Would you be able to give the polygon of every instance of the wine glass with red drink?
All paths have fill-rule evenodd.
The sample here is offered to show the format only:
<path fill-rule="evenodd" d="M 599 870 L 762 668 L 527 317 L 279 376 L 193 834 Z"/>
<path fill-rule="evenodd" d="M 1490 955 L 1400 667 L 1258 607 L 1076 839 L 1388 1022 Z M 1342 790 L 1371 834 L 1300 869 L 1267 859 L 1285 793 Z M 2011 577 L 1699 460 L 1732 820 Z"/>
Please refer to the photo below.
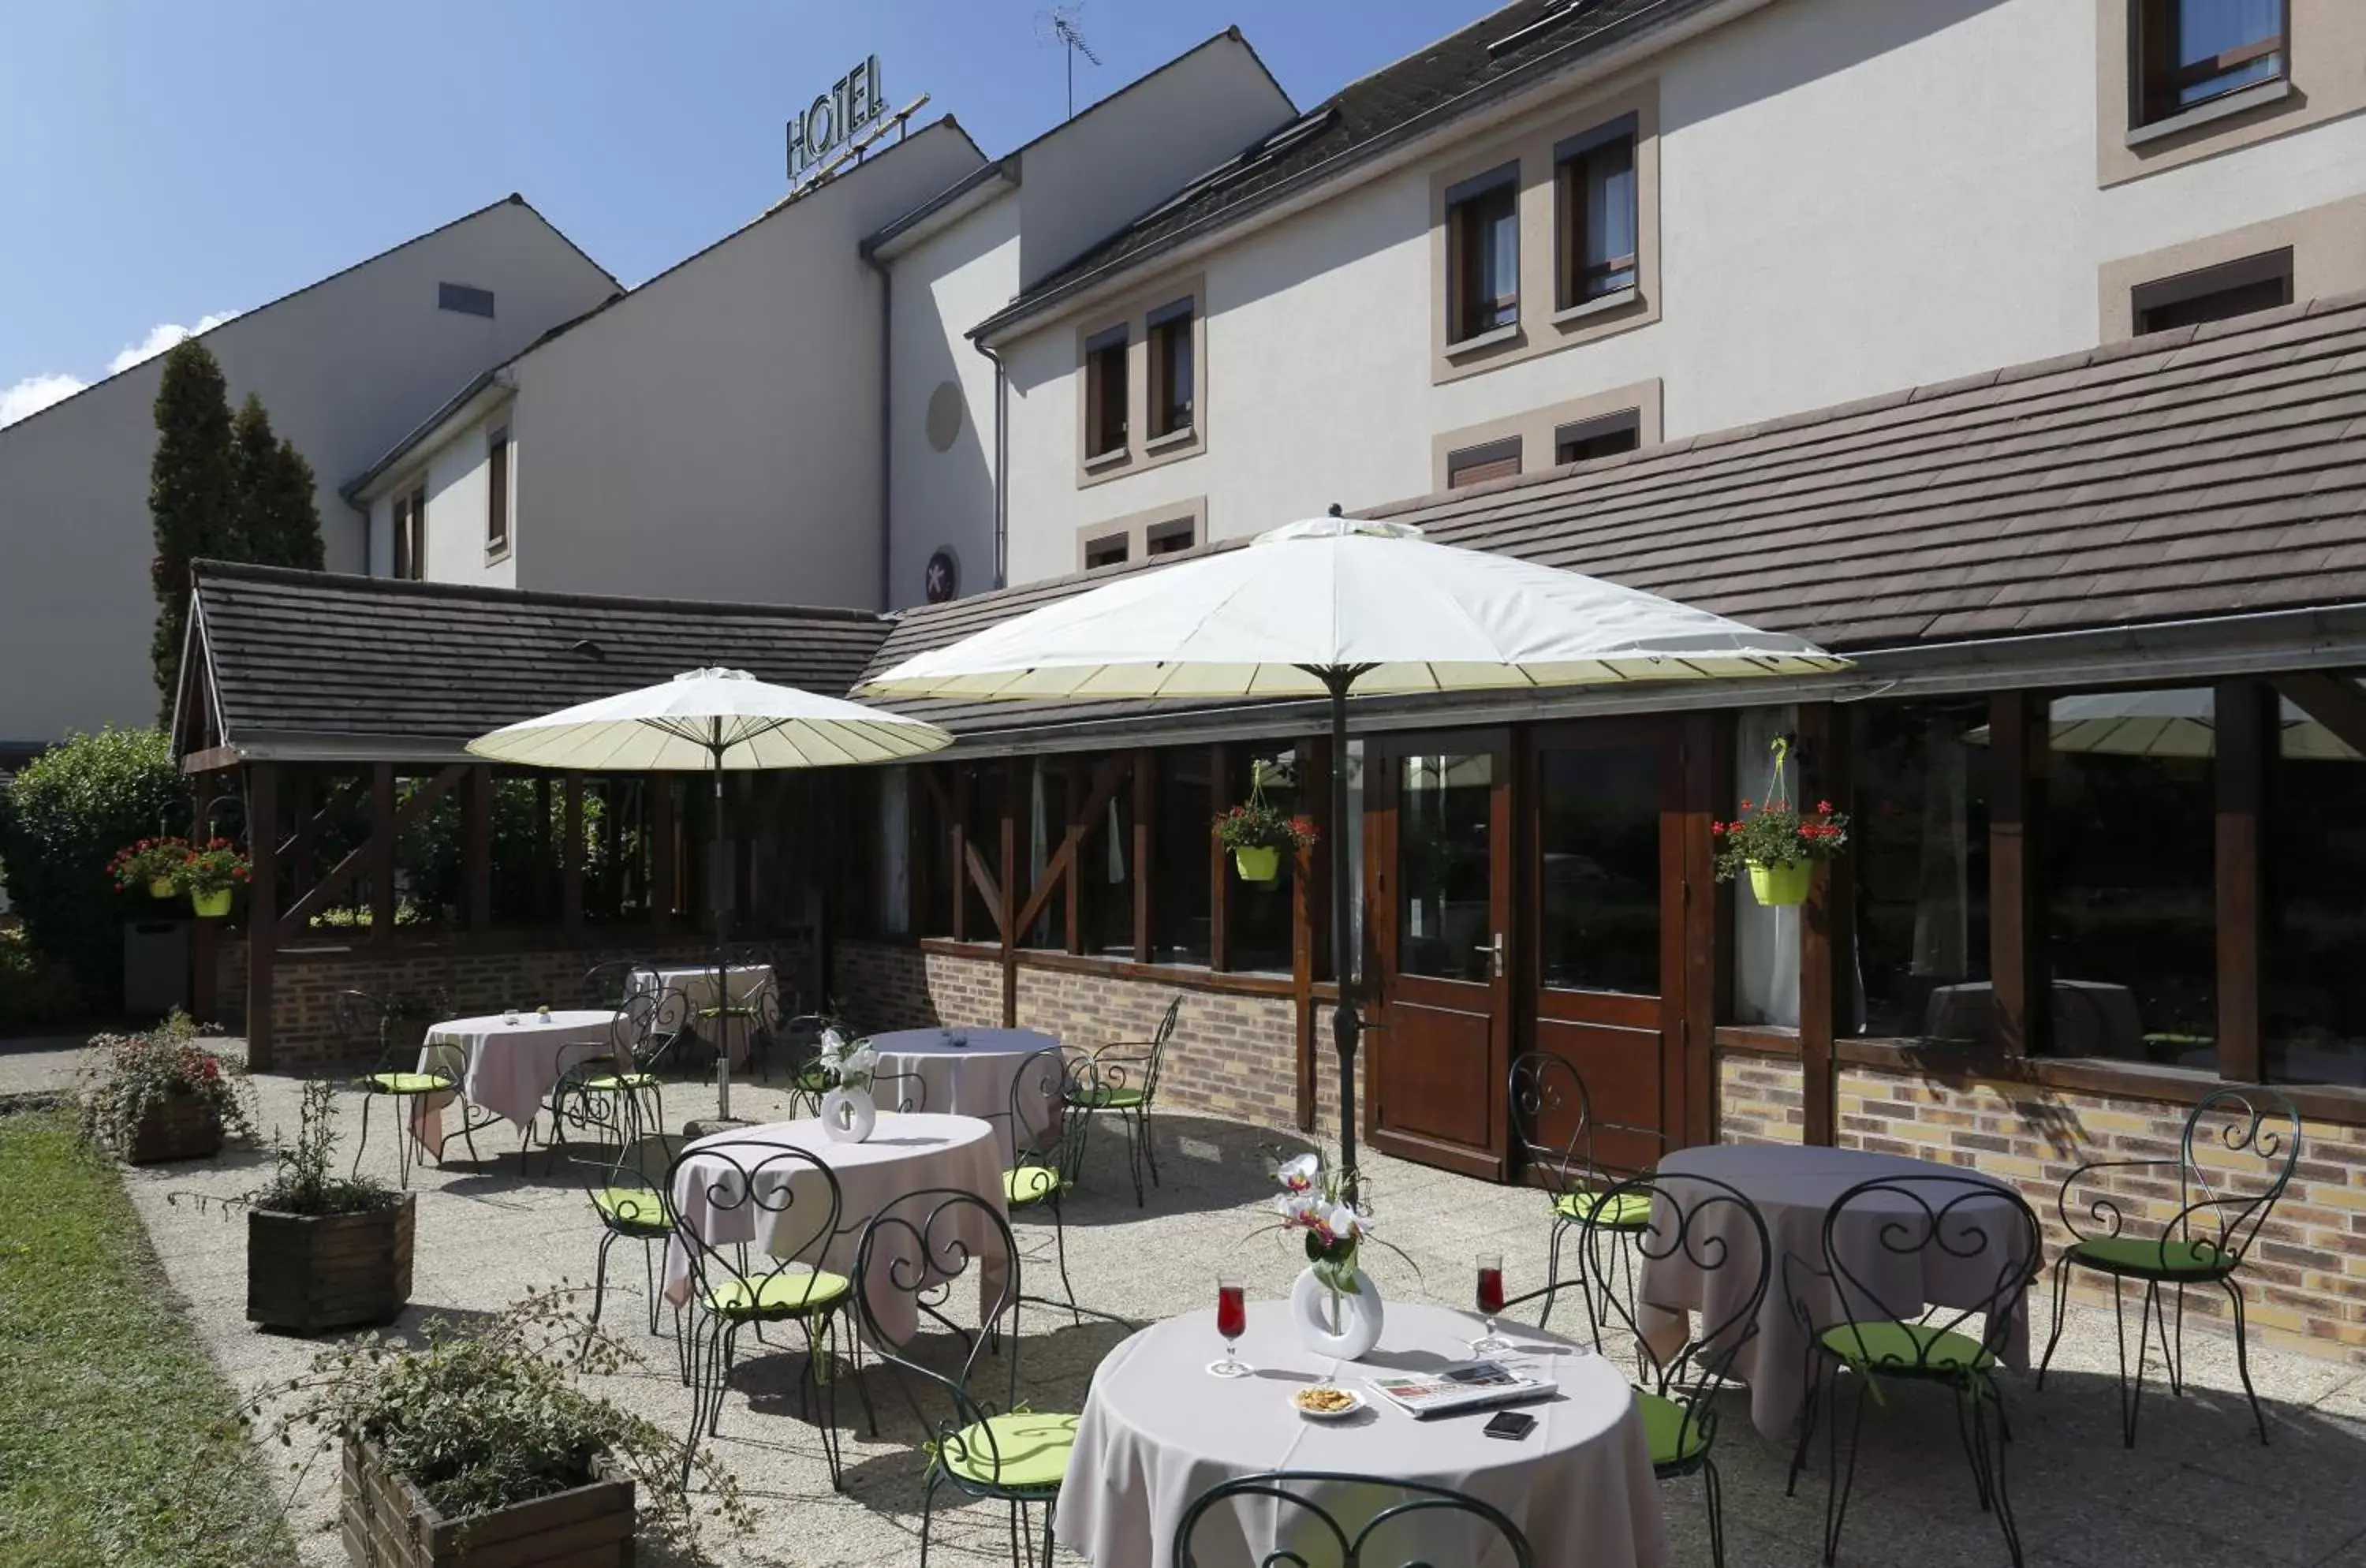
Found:
<path fill-rule="evenodd" d="M 1476 1307 L 1482 1318 L 1484 1328 L 1482 1336 L 1470 1346 L 1474 1355 L 1484 1356 L 1499 1355 L 1515 1348 L 1496 1333 L 1495 1318 L 1503 1310 L 1504 1298 L 1501 1253 L 1480 1253 L 1476 1259 Z"/>
<path fill-rule="evenodd" d="M 1220 1377 L 1235 1378 L 1249 1375 L 1253 1369 L 1236 1357 L 1235 1342 L 1245 1334 L 1246 1322 L 1245 1280 L 1239 1275 L 1219 1275 L 1217 1281 L 1216 1328 L 1227 1346 L 1222 1360 L 1209 1364 L 1208 1371 Z"/>

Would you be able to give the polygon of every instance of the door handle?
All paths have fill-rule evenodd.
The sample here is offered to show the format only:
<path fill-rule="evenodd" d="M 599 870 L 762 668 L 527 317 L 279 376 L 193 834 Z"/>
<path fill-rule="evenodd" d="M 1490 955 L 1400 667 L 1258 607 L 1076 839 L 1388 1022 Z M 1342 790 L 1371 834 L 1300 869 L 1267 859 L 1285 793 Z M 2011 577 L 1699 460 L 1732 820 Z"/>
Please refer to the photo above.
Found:
<path fill-rule="evenodd" d="M 1476 946 L 1474 951 L 1490 955 L 1493 977 L 1501 977 L 1504 972 L 1504 935 L 1499 931 L 1494 933 L 1492 942 Z"/>

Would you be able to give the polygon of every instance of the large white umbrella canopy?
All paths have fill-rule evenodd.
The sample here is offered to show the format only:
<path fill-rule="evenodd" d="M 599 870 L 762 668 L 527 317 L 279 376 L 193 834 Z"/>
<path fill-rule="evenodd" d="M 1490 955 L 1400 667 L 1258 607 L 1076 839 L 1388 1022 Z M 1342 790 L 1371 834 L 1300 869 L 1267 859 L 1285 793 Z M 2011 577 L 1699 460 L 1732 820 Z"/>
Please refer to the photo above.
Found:
<path fill-rule="evenodd" d="M 715 775 L 715 842 L 723 843 L 721 774 L 724 771 L 797 769 L 895 761 L 941 749 L 952 740 L 945 730 L 918 719 L 794 688 L 760 682 L 746 671 L 703 667 L 667 682 L 595 700 L 502 728 L 468 742 L 468 752 L 486 759 L 549 769 L 605 773 L 706 771 Z M 717 1008 L 730 1007 L 726 960 L 727 913 L 719 880 L 715 894 Z M 718 1013 L 718 1113 L 730 1119 L 728 1043 Z"/>
<path fill-rule="evenodd" d="M 1412 525 L 1344 518 L 1335 514 L 1278 527 L 1242 547 L 1144 571 L 1030 612 L 944 648 L 913 656 L 864 685 L 866 694 L 955 698 L 1193 699 L 1330 696 L 1335 754 L 1345 757 L 1346 696 L 1668 680 L 1824 673 L 1850 664 L 1799 637 L 1770 632 L 1633 589 L 1514 558 L 1430 543 Z M 1341 1066 L 1342 1166 L 1355 1169 L 1353 1057 L 1359 1026 L 1344 984 L 1335 1023 Z M 1346 953 L 1350 906 L 1345 855 L 1333 854 L 1335 953 Z M 1345 767 L 1333 769 L 1333 822 L 1345 821 Z"/>

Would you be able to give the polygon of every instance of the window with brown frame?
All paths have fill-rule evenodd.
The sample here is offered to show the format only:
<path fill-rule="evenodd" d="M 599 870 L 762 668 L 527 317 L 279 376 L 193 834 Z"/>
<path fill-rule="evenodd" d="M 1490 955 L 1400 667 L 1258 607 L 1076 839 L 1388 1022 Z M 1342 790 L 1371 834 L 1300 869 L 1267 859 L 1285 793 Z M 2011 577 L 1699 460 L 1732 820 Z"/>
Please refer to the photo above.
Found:
<path fill-rule="evenodd" d="M 1122 323 L 1095 335 L 1086 344 L 1087 462 L 1124 454 L 1129 443 L 1128 328 Z"/>
<path fill-rule="evenodd" d="M 2232 318 L 2291 304 L 2293 299 L 2293 254 L 2286 248 L 2141 285 L 2132 292 L 2132 314 L 2138 335 Z"/>
<path fill-rule="evenodd" d="M 1448 453 L 1447 463 L 1448 489 L 1456 489 L 1489 480 L 1517 476 L 1522 470 L 1522 440 L 1516 435 Z"/>
<path fill-rule="evenodd" d="M 1252 885 L 1229 873 L 1225 874 L 1228 967 L 1234 971 L 1288 975 L 1293 966 L 1293 874 L 1287 869 L 1276 882 Z M 1227 781 L 1223 806 L 1248 799 L 1254 792 L 1280 811 L 1294 816 L 1310 812 L 1310 799 L 1301 773 L 1304 751 L 1297 747 L 1233 747 L 1228 759 L 1232 778 Z"/>
<path fill-rule="evenodd" d="M 1635 450 L 1639 444 L 1640 414 L 1637 409 L 1561 425 L 1555 430 L 1555 464 L 1563 465 L 1583 462 Z"/>
<path fill-rule="evenodd" d="M 1518 236 L 1518 165 L 1515 161 L 1449 187 L 1446 198 L 1448 286 L 1448 343 L 1462 343 L 1518 322 L 1519 252 Z"/>
<path fill-rule="evenodd" d="M 423 485 L 405 494 L 397 494 L 393 505 L 393 576 L 405 581 L 424 581 L 427 493 Z"/>
<path fill-rule="evenodd" d="M 509 490 L 510 466 L 508 429 L 503 427 L 494 431 L 489 438 L 488 465 L 487 549 L 489 554 L 498 554 L 508 547 Z"/>
<path fill-rule="evenodd" d="M 1130 539 L 1127 534 L 1121 532 L 1100 538 L 1087 541 L 1084 549 L 1084 567 L 1089 571 L 1124 564 L 1130 558 Z"/>
<path fill-rule="evenodd" d="M 1195 417 L 1194 301 L 1187 297 L 1152 311 L 1145 320 L 1149 356 L 1149 439 L 1155 442 L 1192 430 Z"/>
<path fill-rule="evenodd" d="M 1637 121 L 1631 116 L 1560 143 L 1556 149 L 1559 265 L 1558 309 L 1568 310 L 1636 288 L 1639 226 L 1636 153 Z"/>
<path fill-rule="evenodd" d="M 2134 26 L 2138 83 L 2136 104 L 2139 125 L 2164 120 L 2239 91 L 2283 77 L 2288 72 L 2288 0 L 2135 0 Z"/>

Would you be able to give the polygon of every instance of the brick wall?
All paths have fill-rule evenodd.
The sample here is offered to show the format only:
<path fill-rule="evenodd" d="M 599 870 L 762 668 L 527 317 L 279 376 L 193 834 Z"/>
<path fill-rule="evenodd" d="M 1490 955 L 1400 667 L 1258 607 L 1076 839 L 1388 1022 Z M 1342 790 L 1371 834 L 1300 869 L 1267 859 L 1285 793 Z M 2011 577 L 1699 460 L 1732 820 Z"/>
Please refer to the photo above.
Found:
<path fill-rule="evenodd" d="M 2062 1181 L 2076 1166 L 2096 1159 L 2173 1158 L 2186 1112 L 2182 1107 L 2002 1082 L 1935 1080 L 1891 1071 L 1849 1066 L 1838 1075 L 1836 1111 L 1841 1145 L 1963 1165 L 2015 1182 L 2048 1227 L 2047 1257 L 2054 1257 L 2067 1235 L 2056 1202 Z M 2287 1192 L 2262 1229 L 2240 1276 L 2253 1333 L 2296 1348 L 2366 1362 L 2366 1129 L 2304 1122 L 2301 1159 Z M 2139 1233 L 2149 1221 L 2153 1233 L 2180 1205 L 2175 1183 L 2122 1172 L 2095 1190 L 2109 1192 Z M 2258 1163 L 2214 1147 L 2205 1156 L 2206 1167 L 2255 1181 Z M 2198 1289 L 2187 1292 L 2188 1312 L 2223 1320 L 2227 1303 L 2220 1291 Z M 2090 1275 L 2080 1287 L 2087 1299 L 2109 1301 L 2109 1286 Z M 2033 1312 L 2050 1312 L 2050 1278 L 2033 1299 Z"/>
<path fill-rule="evenodd" d="M 1736 1051 L 1721 1051 L 1718 1056 L 1716 1124 L 1718 1143 L 1799 1143 L 1805 1132 L 1801 1064 L 1797 1058 Z"/>
<path fill-rule="evenodd" d="M 581 942 L 546 949 L 473 949 L 461 938 L 449 946 L 404 947 L 385 953 L 356 947 L 280 952 L 273 974 L 273 1066 L 279 1070 L 332 1062 L 344 1055 L 333 1024 L 334 997 L 347 989 L 399 998 L 445 998 L 456 1015 L 498 1011 L 507 1006 L 564 1005 L 580 999 L 584 975 L 595 964 L 623 958 L 669 966 L 712 961 L 712 944 L 678 939 L 669 943 L 590 946 Z M 217 953 L 218 1022 L 234 1032 L 245 1030 L 246 947 L 243 939 L 224 936 Z M 806 942 L 795 939 L 756 944 L 793 995 L 806 990 Z"/>
<path fill-rule="evenodd" d="M 1164 1061 L 1158 1103 L 1166 1108 L 1278 1128 L 1295 1127 L 1296 1007 L 1288 999 L 1196 987 L 1188 976 L 1151 982 L 1063 969 L 1022 966 L 1017 975 L 1017 1023 L 1052 1034 L 1066 1045 L 1090 1048 L 1113 1041 L 1148 1039 L 1169 1000 L 1180 994 L 1183 1006 Z M 852 1021 L 868 1030 L 950 1024 L 997 1026 L 1001 1021 L 1001 969 L 998 960 L 950 955 L 879 943 L 839 942 L 833 953 L 833 998 Z M 1325 1116 L 1335 1103 L 1335 1082 L 1323 1095 Z"/>

